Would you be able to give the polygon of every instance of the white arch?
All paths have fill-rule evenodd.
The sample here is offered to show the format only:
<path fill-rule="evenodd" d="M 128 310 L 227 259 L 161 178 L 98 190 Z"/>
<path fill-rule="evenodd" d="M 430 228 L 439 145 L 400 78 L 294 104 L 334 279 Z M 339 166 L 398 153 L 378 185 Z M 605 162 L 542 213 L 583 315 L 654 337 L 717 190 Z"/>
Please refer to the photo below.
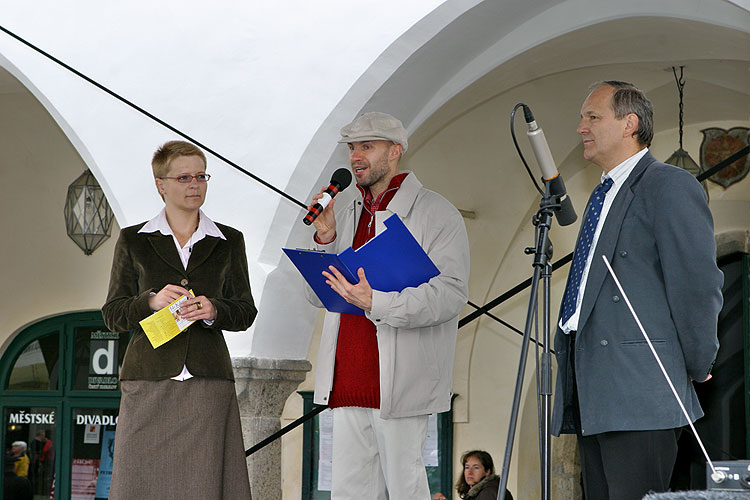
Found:
<path fill-rule="evenodd" d="M 363 111 L 376 109 L 396 114 L 413 134 L 425 121 L 463 90 L 500 66 L 544 43 L 588 27 L 614 20 L 630 18 L 667 18 L 693 21 L 748 33 L 748 10 L 734 2 L 725 1 L 675 0 L 623 2 L 589 2 L 582 0 L 550 1 L 529 1 L 515 0 L 500 2 L 487 0 L 482 2 L 450 1 L 441 5 L 394 42 L 368 69 L 332 111 L 314 135 L 297 165 L 288 186 L 290 192 L 303 192 L 308 187 L 307 199 L 323 185 L 332 171 L 346 162 L 344 148 L 336 148 L 339 127 Z M 252 352 L 261 357 L 305 358 L 315 314 L 298 292 L 299 279 L 296 272 L 285 260 L 278 257 L 278 246 L 306 247 L 312 232 L 297 222 L 298 212 L 280 205 L 261 257 L 269 266 L 280 265 L 269 276 L 260 310 Z M 521 66 L 518 77 L 509 77 L 503 82 L 508 88 L 552 72 L 601 63 L 584 57 L 574 62 L 559 62 L 555 69 L 535 68 L 532 62 Z M 659 60 L 656 56 L 638 55 L 644 60 Z"/>

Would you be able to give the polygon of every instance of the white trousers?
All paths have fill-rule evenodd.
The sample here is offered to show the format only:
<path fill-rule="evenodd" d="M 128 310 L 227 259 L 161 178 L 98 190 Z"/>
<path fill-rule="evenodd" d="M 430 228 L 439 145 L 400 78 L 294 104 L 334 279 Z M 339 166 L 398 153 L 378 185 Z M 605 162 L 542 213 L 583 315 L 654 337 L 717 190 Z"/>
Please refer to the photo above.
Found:
<path fill-rule="evenodd" d="M 389 419 L 380 419 L 380 410 L 354 407 L 333 408 L 332 500 L 386 500 L 386 487 L 390 500 L 431 500 L 422 452 L 426 436 L 428 421 L 428 415 Z"/>

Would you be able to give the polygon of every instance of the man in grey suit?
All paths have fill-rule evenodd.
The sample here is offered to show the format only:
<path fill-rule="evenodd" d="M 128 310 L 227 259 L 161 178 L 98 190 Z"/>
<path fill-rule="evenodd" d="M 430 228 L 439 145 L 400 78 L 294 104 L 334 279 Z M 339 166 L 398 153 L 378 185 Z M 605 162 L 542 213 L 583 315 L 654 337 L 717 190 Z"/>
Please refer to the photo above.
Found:
<path fill-rule="evenodd" d="M 589 199 L 564 295 L 555 342 L 558 370 L 552 426 L 553 434 L 577 433 L 586 499 L 590 500 L 636 500 L 650 491 L 665 491 L 668 487 L 677 452 L 679 430 L 688 423 L 658 365 L 602 259 L 602 254 L 609 260 L 664 365 L 692 421 L 703 416 L 692 382 L 707 381 L 718 349 L 717 320 L 722 303 L 721 287 L 724 275 L 717 269 L 712 217 L 700 184 L 686 171 L 659 162 L 647 151 L 653 136 L 653 107 L 642 91 L 625 82 L 609 81 L 596 84 L 582 106 L 578 132 L 583 138 L 584 158 L 602 168 L 602 182 Z"/>

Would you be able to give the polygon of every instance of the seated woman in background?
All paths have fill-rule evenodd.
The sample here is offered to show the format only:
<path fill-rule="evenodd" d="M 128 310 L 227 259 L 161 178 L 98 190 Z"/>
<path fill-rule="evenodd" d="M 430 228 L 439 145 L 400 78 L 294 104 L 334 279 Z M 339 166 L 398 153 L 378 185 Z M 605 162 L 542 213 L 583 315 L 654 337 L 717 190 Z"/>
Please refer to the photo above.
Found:
<path fill-rule="evenodd" d="M 500 478 L 494 472 L 494 464 L 491 455 L 485 451 L 477 450 L 465 452 L 461 460 L 463 466 L 463 470 L 456 483 L 456 489 L 460 498 L 466 500 L 496 500 L 499 488 Z M 433 500 L 447 500 L 443 494 L 438 492 L 433 495 Z M 511 494 L 506 488 L 505 500 L 514 500 Z"/>

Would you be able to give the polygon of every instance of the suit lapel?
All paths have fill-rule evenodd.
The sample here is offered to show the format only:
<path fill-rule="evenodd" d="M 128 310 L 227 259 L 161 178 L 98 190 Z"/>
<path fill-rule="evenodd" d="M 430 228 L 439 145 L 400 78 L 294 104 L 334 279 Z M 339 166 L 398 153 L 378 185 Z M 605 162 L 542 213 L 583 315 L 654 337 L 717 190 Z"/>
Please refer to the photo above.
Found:
<path fill-rule="evenodd" d="M 194 244 L 188 263 L 187 271 L 191 272 L 207 260 L 220 240 L 218 237 L 207 236 Z"/>
<path fill-rule="evenodd" d="M 601 257 L 603 255 L 607 257 L 608 261 L 612 262 L 614 252 L 619 236 L 623 220 L 634 197 L 633 188 L 647 168 L 655 159 L 647 152 L 637 164 L 620 189 L 609 211 L 595 248 L 588 275 L 583 297 L 578 325 L 578 330 L 582 330 L 594 306 L 605 278 L 609 274 Z"/>
<path fill-rule="evenodd" d="M 172 237 L 163 235 L 158 232 L 153 233 L 147 233 L 146 235 L 150 244 L 157 255 L 169 266 L 181 272 L 185 271 L 182 264 Z"/>

